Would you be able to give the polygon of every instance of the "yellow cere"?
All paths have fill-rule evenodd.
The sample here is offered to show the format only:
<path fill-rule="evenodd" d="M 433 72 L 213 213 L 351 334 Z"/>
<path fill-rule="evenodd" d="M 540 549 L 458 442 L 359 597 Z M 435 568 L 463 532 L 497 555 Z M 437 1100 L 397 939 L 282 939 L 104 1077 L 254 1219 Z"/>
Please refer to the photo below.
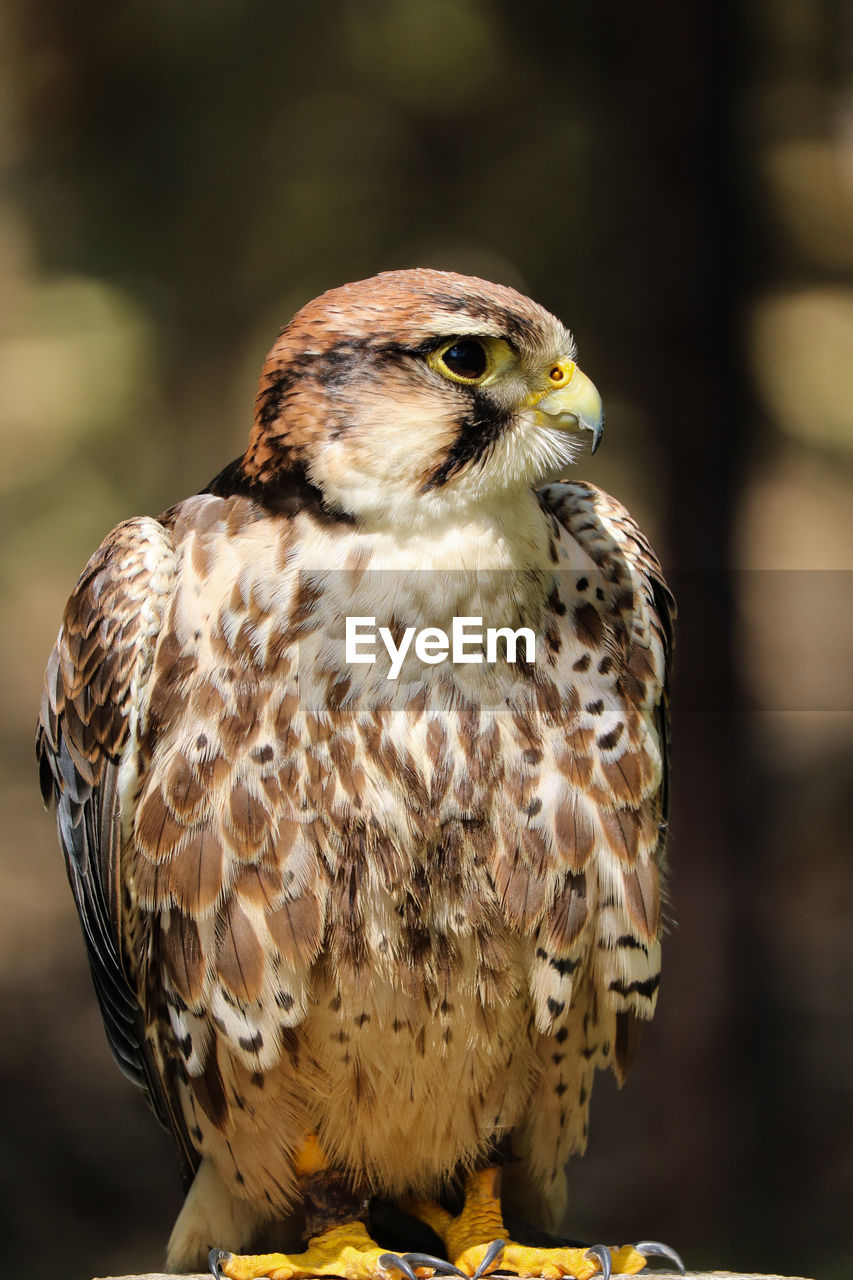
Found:
<path fill-rule="evenodd" d="M 546 385 L 538 390 L 531 392 L 525 402 L 527 408 L 533 408 L 549 395 L 556 389 L 563 389 L 569 385 L 578 369 L 574 361 L 570 360 L 559 360 L 552 363 L 548 369 Z"/>

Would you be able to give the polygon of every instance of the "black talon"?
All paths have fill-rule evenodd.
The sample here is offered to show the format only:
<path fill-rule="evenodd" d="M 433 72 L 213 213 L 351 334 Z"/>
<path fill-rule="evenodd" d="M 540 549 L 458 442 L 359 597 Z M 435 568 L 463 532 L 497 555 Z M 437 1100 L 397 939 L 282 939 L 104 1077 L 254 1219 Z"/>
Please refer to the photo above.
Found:
<path fill-rule="evenodd" d="M 685 1265 L 677 1252 L 669 1246 L 657 1241 L 640 1241 L 633 1245 L 634 1249 L 644 1257 L 654 1256 L 663 1258 L 673 1263 L 680 1274 L 685 1275 Z"/>
<path fill-rule="evenodd" d="M 595 1256 L 600 1262 L 602 1280 L 610 1280 L 612 1272 L 612 1262 L 610 1252 L 606 1245 L 596 1245 L 588 1247 L 584 1256 L 588 1257 Z"/>
<path fill-rule="evenodd" d="M 409 1262 L 406 1258 L 394 1253 L 386 1252 L 381 1255 L 378 1259 L 379 1266 L 386 1270 L 396 1270 L 402 1272 L 407 1280 L 418 1280 Z"/>
<path fill-rule="evenodd" d="M 216 1280 L 225 1280 L 220 1269 L 220 1264 L 230 1259 L 233 1255 L 227 1251 L 217 1248 L 212 1248 L 208 1255 L 208 1263 L 211 1274 Z"/>
<path fill-rule="evenodd" d="M 472 1280 L 481 1280 L 488 1267 L 501 1255 L 506 1247 L 506 1242 L 501 1239 L 496 1239 L 490 1243 L 481 1262 L 474 1273 Z"/>
<path fill-rule="evenodd" d="M 461 1280 L 469 1280 L 467 1274 L 447 1260 L 423 1253 L 409 1252 L 402 1256 L 413 1267 L 429 1267 L 435 1270 L 438 1275 L 461 1277 Z"/>

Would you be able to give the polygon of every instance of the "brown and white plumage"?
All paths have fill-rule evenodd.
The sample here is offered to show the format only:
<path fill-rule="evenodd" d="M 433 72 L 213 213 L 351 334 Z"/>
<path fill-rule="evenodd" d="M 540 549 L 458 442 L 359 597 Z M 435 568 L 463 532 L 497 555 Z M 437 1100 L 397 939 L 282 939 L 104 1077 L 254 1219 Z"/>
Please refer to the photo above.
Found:
<path fill-rule="evenodd" d="M 627 1068 L 637 1020 L 652 1016 L 659 977 L 661 872 L 666 816 L 666 681 L 671 639 L 671 601 L 652 551 L 623 507 L 590 484 L 553 481 L 573 458 L 584 413 L 553 408 L 561 380 L 590 401 L 569 334 L 550 314 L 512 290 L 445 272 L 393 272 L 331 292 L 305 307 L 284 330 L 263 367 L 249 449 L 201 495 L 113 530 L 91 560 L 71 597 L 48 669 L 38 739 L 43 791 L 57 800 L 58 825 L 112 1049 L 175 1135 L 186 1174 L 201 1168 L 170 1245 L 170 1265 L 198 1265 L 227 1218 L 242 1245 L 262 1220 L 284 1216 L 297 1198 L 294 1155 L 312 1132 L 355 1189 L 396 1197 L 435 1192 L 460 1168 L 476 1166 L 508 1134 L 546 1220 L 562 1212 L 565 1159 L 585 1145 L 589 1094 L 596 1067 Z M 345 615 L 371 616 L 391 629 L 451 626 L 454 615 L 481 615 L 486 625 L 534 628 L 537 662 L 425 666 L 410 652 L 394 682 L 382 665 L 348 667 L 342 654 Z M 458 379 L 442 362 L 449 343 L 473 339 L 489 357 L 485 379 Z"/>

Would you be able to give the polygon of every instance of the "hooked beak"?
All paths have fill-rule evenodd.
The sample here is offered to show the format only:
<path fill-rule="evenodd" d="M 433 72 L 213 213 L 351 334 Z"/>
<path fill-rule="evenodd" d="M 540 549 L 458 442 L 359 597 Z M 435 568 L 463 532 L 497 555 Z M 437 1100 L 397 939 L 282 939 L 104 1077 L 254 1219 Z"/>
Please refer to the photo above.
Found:
<path fill-rule="evenodd" d="M 551 369 L 551 384 L 559 382 L 555 390 L 549 390 L 532 400 L 537 411 L 547 415 L 551 425 L 568 432 L 587 431 L 592 435 L 591 453 L 595 453 L 603 434 L 604 418 L 602 403 L 598 392 L 591 380 L 571 361 L 561 361 Z"/>

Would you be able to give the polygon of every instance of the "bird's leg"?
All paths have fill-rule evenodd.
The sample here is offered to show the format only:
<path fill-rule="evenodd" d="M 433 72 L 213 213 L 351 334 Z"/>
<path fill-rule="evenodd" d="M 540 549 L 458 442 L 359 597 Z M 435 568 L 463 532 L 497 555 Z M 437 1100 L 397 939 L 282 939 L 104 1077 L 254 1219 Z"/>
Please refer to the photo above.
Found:
<path fill-rule="evenodd" d="M 370 1280 L 377 1272 L 376 1260 L 383 1251 L 370 1239 L 365 1226 L 366 1204 L 329 1169 L 328 1162 L 316 1136 L 311 1134 L 296 1152 L 294 1166 L 302 1194 L 306 1219 L 307 1250 L 299 1254 L 233 1255 L 220 1250 L 212 1251 L 210 1261 L 212 1274 L 235 1280 L 255 1280 L 260 1277 L 269 1277 L 273 1280 L 290 1280 L 298 1277 L 335 1275 L 351 1280 Z"/>
<path fill-rule="evenodd" d="M 647 1258 L 631 1246 L 613 1250 L 600 1246 L 590 1249 L 582 1247 L 548 1248 L 523 1246 L 510 1240 L 503 1221 L 500 1202 L 500 1168 L 490 1168 L 467 1175 L 464 1206 L 460 1214 L 455 1217 L 440 1206 L 429 1200 L 407 1200 L 400 1208 L 428 1224 L 445 1243 L 449 1257 L 466 1276 L 480 1277 L 493 1270 L 508 1271 L 523 1277 L 542 1277 L 546 1280 L 556 1280 L 560 1277 L 572 1277 L 576 1280 L 588 1280 L 597 1274 L 637 1274 L 646 1264 Z"/>
<path fill-rule="evenodd" d="M 294 1163 L 305 1208 L 307 1249 L 298 1254 L 235 1255 L 215 1248 L 210 1255 L 210 1268 L 213 1276 L 230 1280 L 298 1280 L 305 1277 L 339 1276 L 345 1280 L 386 1280 L 397 1272 L 409 1280 L 419 1280 L 419 1276 L 430 1276 L 443 1267 L 440 1260 L 426 1259 L 422 1265 L 419 1255 L 411 1255 L 416 1271 L 408 1259 L 386 1251 L 371 1238 L 366 1228 L 367 1198 L 353 1190 L 341 1175 L 330 1168 L 316 1136 L 311 1135 L 297 1151 Z M 454 1270 L 444 1263 L 445 1272 Z"/>

